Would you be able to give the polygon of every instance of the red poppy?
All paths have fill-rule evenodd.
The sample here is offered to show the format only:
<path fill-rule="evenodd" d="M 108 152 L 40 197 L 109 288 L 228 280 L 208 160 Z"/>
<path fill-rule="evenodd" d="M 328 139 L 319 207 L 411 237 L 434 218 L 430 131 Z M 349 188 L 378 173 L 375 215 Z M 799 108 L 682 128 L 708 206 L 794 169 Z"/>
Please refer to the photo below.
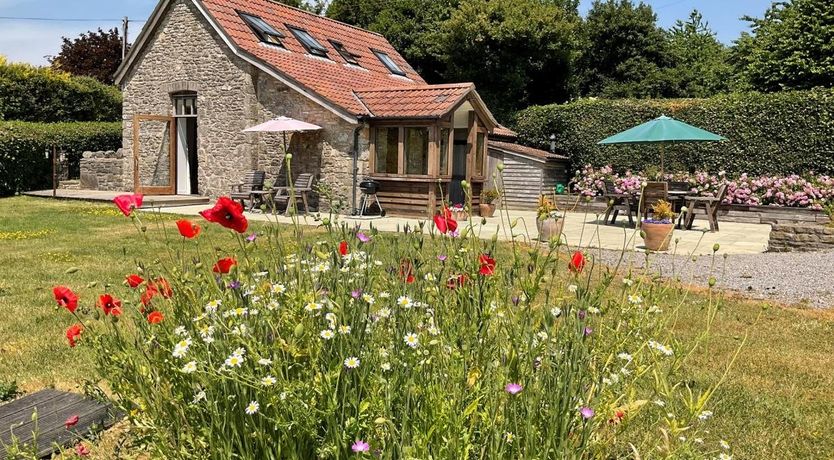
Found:
<path fill-rule="evenodd" d="M 349 249 L 348 244 L 346 241 L 342 241 L 339 245 L 339 251 L 340 255 L 345 256 L 349 254 Z"/>
<path fill-rule="evenodd" d="M 412 262 L 408 260 L 402 260 L 399 271 L 399 275 L 403 280 L 407 284 L 411 284 L 415 282 L 414 269 Z"/>
<path fill-rule="evenodd" d="M 121 308 L 122 302 L 108 294 L 100 295 L 98 301 L 98 306 L 103 310 L 105 315 L 109 315 L 118 316 L 121 314 Z"/>
<path fill-rule="evenodd" d="M 134 210 L 140 208 L 143 202 L 143 195 L 139 194 L 128 194 L 118 196 L 113 200 L 116 205 L 121 211 L 124 215 L 129 217 Z"/>
<path fill-rule="evenodd" d="M 186 219 L 183 219 L 176 222 L 179 232 L 184 238 L 188 239 L 192 239 L 196 237 L 200 234 L 201 230 L 200 226 Z"/>
<path fill-rule="evenodd" d="M 74 415 L 69 417 L 68 417 L 65 422 L 65 428 L 68 429 L 74 426 L 78 423 L 79 419 L 79 415 Z"/>
<path fill-rule="evenodd" d="M 200 212 L 200 215 L 210 222 L 217 223 L 224 227 L 231 229 L 240 233 L 244 233 L 248 227 L 248 221 L 243 215 L 243 209 L 242 205 L 227 197 L 220 197 L 214 207 Z"/>
<path fill-rule="evenodd" d="M 485 276 L 489 276 L 493 274 L 496 266 L 496 261 L 492 258 L 485 254 L 483 254 L 479 257 L 480 269 L 479 273 Z"/>
<path fill-rule="evenodd" d="M 152 311 L 147 317 L 147 321 L 151 324 L 157 324 L 161 323 L 164 319 L 164 315 L 159 311 Z"/>
<path fill-rule="evenodd" d="M 79 443 L 75 448 L 75 452 L 77 456 L 81 457 L 85 457 L 89 455 L 90 454 L 90 450 L 84 445 Z"/>
<path fill-rule="evenodd" d="M 581 273 L 584 268 L 586 264 L 586 259 L 584 255 L 581 251 L 576 251 L 573 255 L 570 262 L 569 267 L 569 271 L 577 273 Z"/>
<path fill-rule="evenodd" d="M 127 276 L 126 277 L 126 283 L 127 283 L 129 287 L 134 288 L 138 287 L 140 285 L 144 282 L 143 278 L 136 274 L 132 274 Z"/>
<path fill-rule="evenodd" d="M 68 340 L 70 347 L 75 347 L 77 338 L 80 337 L 83 331 L 83 326 L 80 324 L 76 324 L 69 327 L 66 331 L 66 337 Z"/>
<path fill-rule="evenodd" d="M 224 258 L 219 260 L 214 266 L 212 271 L 215 273 L 224 274 L 228 274 L 233 266 L 237 265 L 237 261 L 233 258 Z"/>
<path fill-rule="evenodd" d="M 455 232 L 458 226 L 457 222 L 452 218 L 452 213 L 448 208 L 444 208 L 443 212 L 435 215 L 434 218 L 434 222 L 438 230 L 442 234 L 446 234 L 450 232 Z"/>
<path fill-rule="evenodd" d="M 148 289 L 152 289 L 154 290 L 163 297 L 167 299 L 171 298 L 173 296 L 173 292 L 171 287 L 168 281 L 164 278 L 158 278 L 148 283 Z"/>
<path fill-rule="evenodd" d="M 150 285 L 149 284 L 146 288 L 145 292 L 142 293 L 140 300 L 143 306 L 148 306 L 153 298 L 159 293 L 156 288 Z"/>
<path fill-rule="evenodd" d="M 619 423 L 623 419 L 625 415 L 624 411 L 620 410 L 617 410 L 614 417 L 608 420 L 609 424 L 615 424 Z"/>
<path fill-rule="evenodd" d="M 451 277 L 447 280 L 446 287 L 453 290 L 464 286 L 468 278 L 465 274 L 459 274 Z"/>
<path fill-rule="evenodd" d="M 72 314 L 76 311 L 78 304 L 78 297 L 70 288 L 63 286 L 57 286 L 53 288 L 54 298 L 59 306 L 68 309 Z"/>

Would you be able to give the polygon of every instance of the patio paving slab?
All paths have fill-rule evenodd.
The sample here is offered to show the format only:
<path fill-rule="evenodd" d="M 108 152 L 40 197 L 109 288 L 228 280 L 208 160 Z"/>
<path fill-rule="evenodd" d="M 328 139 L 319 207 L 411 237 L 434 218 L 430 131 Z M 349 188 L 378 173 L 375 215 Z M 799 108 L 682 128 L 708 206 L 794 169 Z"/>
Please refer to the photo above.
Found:
<path fill-rule="evenodd" d="M 673 238 L 672 251 L 678 254 L 704 255 L 711 254 L 715 243 L 720 244 L 720 254 L 757 254 L 766 252 L 771 229 L 770 225 L 738 223 L 721 223 L 721 232 L 709 233 L 707 221 L 696 220 L 693 230 L 676 230 Z M 574 248 L 598 248 L 612 250 L 622 250 L 643 251 L 642 240 L 637 231 L 622 224 L 614 226 L 602 224 L 599 216 L 580 213 L 566 213 L 562 241 Z M 481 217 L 473 217 L 470 222 L 459 222 L 460 229 L 471 225 L 473 231 L 482 238 L 490 239 L 497 234 L 499 240 L 508 241 L 515 235 L 518 240 L 534 242 L 538 235 L 536 230 L 535 213 L 530 211 L 509 211 L 509 217 L 505 214 L 487 219 L 483 226 Z M 419 222 L 426 222 L 426 232 L 434 226 L 427 218 L 408 217 L 360 218 L 341 216 L 342 221 L 366 230 L 372 227 L 380 231 L 395 232 L 405 227 L 418 228 Z M 268 221 L 291 225 L 292 219 L 283 215 L 277 216 L 259 213 L 246 213 L 247 218 L 253 221 Z M 196 215 L 207 206 L 183 206 L 172 208 L 162 208 L 160 212 L 187 215 Z M 319 225 L 312 215 L 297 218 L 302 225 Z"/>

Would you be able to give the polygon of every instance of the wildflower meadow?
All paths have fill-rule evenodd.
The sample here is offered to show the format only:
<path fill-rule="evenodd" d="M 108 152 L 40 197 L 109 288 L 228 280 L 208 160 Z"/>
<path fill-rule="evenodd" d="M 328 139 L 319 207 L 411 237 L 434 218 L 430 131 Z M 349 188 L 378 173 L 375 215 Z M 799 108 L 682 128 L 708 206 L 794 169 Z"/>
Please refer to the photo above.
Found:
<path fill-rule="evenodd" d="M 104 285 L 96 298 L 79 297 L 72 286 L 56 286 L 53 294 L 67 321 L 66 343 L 76 353 L 92 353 L 107 393 L 126 415 L 137 442 L 153 455 L 165 458 L 269 459 L 288 458 L 560 458 L 730 458 L 733 449 L 710 428 L 722 379 L 712 386 L 693 386 L 680 371 L 693 354 L 705 352 L 702 339 L 684 347 L 671 333 L 683 301 L 669 295 L 670 285 L 595 264 L 593 255 L 554 241 L 534 244 L 520 240 L 502 245 L 441 212 L 424 227 L 402 229 L 396 235 L 357 230 L 342 223 L 334 216 L 322 219 L 322 231 L 311 232 L 299 226 L 270 226 L 261 231 L 251 230 L 239 204 L 223 197 L 197 221 L 181 220 L 174 225 L 140 210 L 142 196 L 126 195 L 115 202 L 137 229 L 135 238 L 148 239 L 148 225 L 164 227 L 165 250 L 137 263 L 135 273 L 125 273 L 123 286 Z M 701 336 L 706 337 L 721 305 L 721 296 L 709 294 Z M 234 247 L 210 239 L 200 227 L 221 224 Z"/>

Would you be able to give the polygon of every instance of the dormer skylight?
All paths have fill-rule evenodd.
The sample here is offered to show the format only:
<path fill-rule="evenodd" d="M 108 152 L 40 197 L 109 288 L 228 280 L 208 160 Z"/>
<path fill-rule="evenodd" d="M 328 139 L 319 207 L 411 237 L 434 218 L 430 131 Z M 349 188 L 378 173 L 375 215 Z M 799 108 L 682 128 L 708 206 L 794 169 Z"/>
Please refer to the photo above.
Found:
<path fill-rule="evenodd" d="M 389 55 L 381 51 L 371 49 L 374 53 L 379 59 L 388 69 L 392 74 L 402 76 L 406 76 L 406 74 L 393 60 Z"/>
<path fill-rule="evenodd" d="M 287 25 L 288 28 L 310 54 L 322 57 L 327 57 L 327 49 L 306 30 Z"/>
<path fill-rule="evenodd" d="M 330 39 L 331 44 L 347 63 L 358 66 L 360 66 L 358 59 L 359 56 L 352 53 L 346 49 L 344 45 L 340 42 Z"/>
<path fill-rule="evenodd" d="M 283 47 L 283 42 L 280 40 L 286 36 L 267 23 L 260 17 L 245 13 L 239 12 L 240 17 L 249 25 L 262 42 Z"/>

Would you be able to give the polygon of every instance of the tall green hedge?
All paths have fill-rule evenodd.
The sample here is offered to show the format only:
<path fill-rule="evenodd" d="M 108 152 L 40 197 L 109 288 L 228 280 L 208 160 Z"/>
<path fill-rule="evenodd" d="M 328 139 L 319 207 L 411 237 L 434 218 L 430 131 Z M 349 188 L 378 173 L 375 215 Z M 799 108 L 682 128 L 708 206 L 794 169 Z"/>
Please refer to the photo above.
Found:
<path fill-rule="evenodd" d="M 644 170 L 659 166 L 659 147 L 651 145 L 625 146 L 598 146 L 597 141 L 664 114 L 722 135 L 730 140 L 719 143 L 681 143 L 666 147 L 665 154 L 667 171 L 686 171 L 694 169 L 715 172 L 723 170 L 728 173 L 775 174 L 805 173 L 811 171 L 834 174 L 834 90 L 819 90 L 772 93 L 742 93 L 706 99 L 662 100 L 582 100 L 562 105 L 534 106 L 517 113 L 513 127 L 519 132 L 519 142 L 548 149 L 551 135 L 555 135 L 557 148 L 570 156 L 574 168 L 581 168 L 585 163 L 599 166 L 610 164 L 619 170 Z"/>
<path fill-rule="evenodd" d="M 118 88 L 103 84 L 91 78 L 74 76 L 47 68 L 37 68 L 27 64 L 9 64 L 0 55 L 0 119 L 36 122 L 103 121 L 117 121 L 121 119 L 122 97 Z"/>
<path fill-rule="evenodd" d="M 32 123 L 27 122 L 0 122 L 0 196 L 8 196 L 25 191 L 51 188 L 51 164 L 45 154 L 51 150 L 53 145 L 62 151 L 77 155 L 87 151 L 116 150 L 121 146 L 122 129 L 121 123 L 115 122 Z"/>

